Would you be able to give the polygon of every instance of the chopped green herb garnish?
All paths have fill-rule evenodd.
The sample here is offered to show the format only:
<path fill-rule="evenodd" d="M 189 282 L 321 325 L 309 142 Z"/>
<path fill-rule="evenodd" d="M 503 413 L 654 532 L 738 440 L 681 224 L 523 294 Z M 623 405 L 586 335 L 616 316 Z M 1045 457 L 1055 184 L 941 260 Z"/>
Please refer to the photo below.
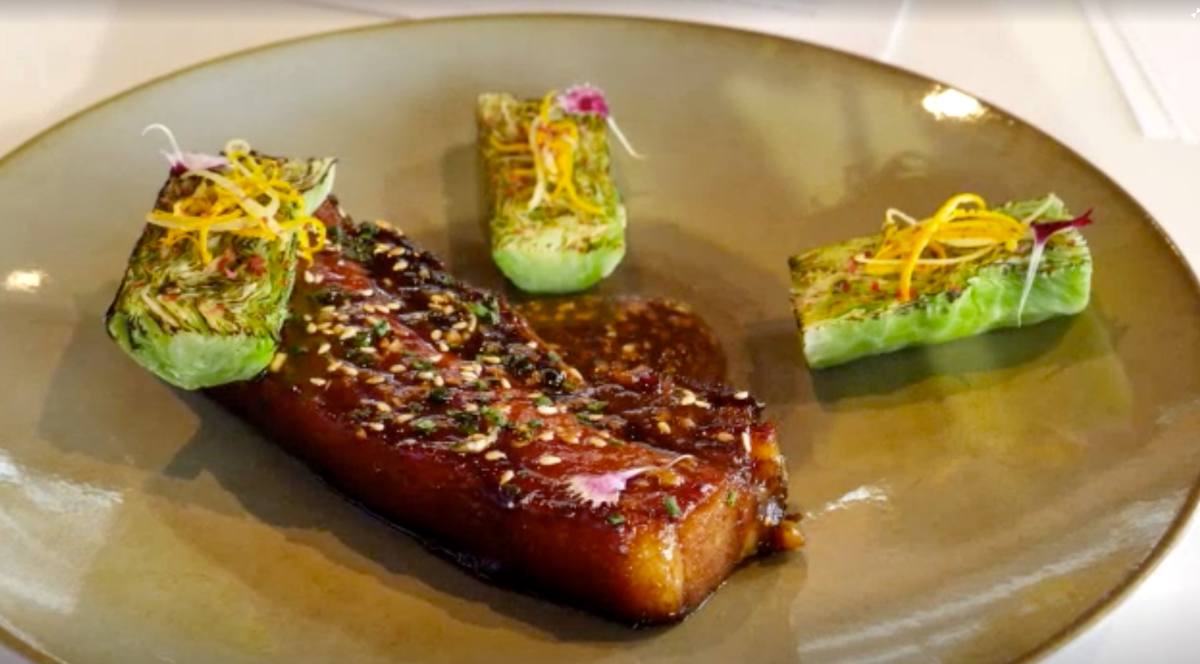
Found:
<path fill-rule="evenodd" d="M 436 424 L 433 420 L 422 418 L 412 422 L 412 426 L 419 431 L 426 434 L 437 428 Z"/>
<path fill-rule="evenodd" d="M 494 306 L 480 302 L 472 302 L 469 305 L 471 311 L 481 323 L 494 324 L 499 323 L 500 319 L 499 313 Z"/>
<path fill-rule="evenodd" d="M 528 426 L 533 429 L 538 429 L 543 426 L 543 422 L 539 419 L 530 419 L 527 423 Z"/>
<path fill-rule="evenodd" d="M 447 413 L 463 433 L 469 434 L 478 432 L 479 428 L 479 418 L 475 413 L 459 410 L 454 410 Z"/>
<path fill-rule="evenodd" d="M 484 419 L 494 426 L 502 427 L 508 424 L 507 419 L 503 413 L 493 407 L 485 406 L 480 411 Z"/>
<path fill-rule="evenodd" d="M 431 389 L 428 394 L 428 399 L 431 403 L 438 404 L 445 404 L 449 402 L 450 396 L 449 390 L 445 387 L 438 386 Z"/>
<path fill-rule="evenodd" d="M 417 371 L 425 371 L 433 368 L 433 363 L 426 359 L 420 358 L 410 363 L 410 366 Z"/>
<path fill-rule="evenodd" d="M 619 513 L 613 513 L 609 515 L 608 514 L 607 519 L 608 523 L 614 526 L 620 526 L 626 522 L 625 518 Z"/>
<path fill-rule="evenodd" d="M 534 404 L 537 406 L 549 406 L 553 405 L 554 401 L 545 395 L 541 395 L 534 400 Z"/>
<path fill-rule="evenodd" d="M 725 504 L 730 507 L 734 506 L 737 498 L 737 494 L 733 490 L 729 490 L 726 494 L 725 499 Z"/>
<path fill-rule="evenodd" d="M 666 510 L 670 517 L 677 518 L 681 516 L 682 512 L 674 496 L 668 496 L 663 499 L 663 503 Z"/>
<path fill-rule="evenodd" d="M 372 326 L 371 330 L 376 337 L 382 337 L 390 332 L 390 327 L 386 320 L 379 320 Z"/>
<path fill-rule="evenodd" d="M 298 345 L 294 345 L 289 348 L 288 354 L 293 356 L 297 356 L 306 354 L 309 352 L 307 348 Z"/>
<path fill-rule="evenodd" d="M 607 402 L 599 400 L 594 400 L 589 402 L 586 406 L 587 410 L 593 413 L 598 413 L 603 411 L 607 406 Z"/>

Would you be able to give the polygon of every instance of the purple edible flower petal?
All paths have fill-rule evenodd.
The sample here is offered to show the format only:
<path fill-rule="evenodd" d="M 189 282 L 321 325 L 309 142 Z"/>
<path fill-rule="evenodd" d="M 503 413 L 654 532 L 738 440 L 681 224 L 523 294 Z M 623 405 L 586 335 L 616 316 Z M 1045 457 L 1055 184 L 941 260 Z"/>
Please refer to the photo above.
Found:
<path fill-rule="evenodd" d="M 600 506 L 615 505 L 630 480 L 644 473 L 666 469 L 685 459 L 695 459 L 690 455 L 685 454 L 677 457 L 663 466 L 642 466 L 599 474 L 581 474 L 571 476 L 568 480 L 568 490 L 584 503 L 591 506 Z"/>
<path fill-rule="evenodd" d="M 1029 264 L 1017 312 L 1017 325 L 1021 326 L 1023 312 L 1032 289 L 1044 251 L 1045 245 L 1052 236 L 1070 228 L 1078 228 L 1089 225 L 1094 221 L 1089 217 L 1093 210 L 1089 209 L 1081 215 L 1070 220 L 1036 223 L 1031 223 L 1030 227 L 1033 237 L 1033 246 L 1030 253 Z"/>
<path fill-rule="evenodd" d="M 588 115 L 595 115 L 606 120 L 609 116 L 609 108 L 603 92 L 598 88 L 589 84 L 570 86 L 563 92 L 558 95 L 557 102 L 564 112 L 571 114 Z"/>
<path fill-rule="evenodd" d="M 170 150 L 161 150 L 160 152 L 169 163 L 171 176 L 179 176 L 189 171 L 206 170 L 214 170 L 228 166 L 228 160 L 223 156 L 189 152 L 182 152 L 172 132 L 164 125 L 156 123 L 143 128 L 142 136 L 154 129 L 164 132 L 170 144 Z"/>

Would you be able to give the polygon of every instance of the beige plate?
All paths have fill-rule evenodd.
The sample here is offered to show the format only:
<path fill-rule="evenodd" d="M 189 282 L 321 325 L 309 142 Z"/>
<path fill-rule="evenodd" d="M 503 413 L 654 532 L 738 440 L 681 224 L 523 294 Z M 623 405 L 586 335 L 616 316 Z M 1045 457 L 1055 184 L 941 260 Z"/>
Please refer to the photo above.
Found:
<path fill-rule="evenodd" d="M 1060 144 L 997 110 L 965 118 L 936 118 L 921 102 L 939 86 L 915 76 L 818 47 L 747 33 L 645 20 L 511 17 L 396 25 L 291 42 L 190 70 L 109 101 L 39 137 L 0 165 L 5 240 L 0 246 L 0 372 L 0 619 L 25 648 L 72 662 L 463 662 L 467 661 L 586 662 L 1010 660 L 1054 646 L 1120 593 L 1158 555 L 1189 510 L 1200 463 L 1200 299 L 1192 276 L 1144 211 L 1114 184 Z M 394 219 L 477 284 L 501 284 L 484 250 L 472 111 L 475 94 L 493 88 L 532 94 L 576 81 L 600 83 L 645 161 L 616 158 L 631 218 L 629 257 L 602 291 L 668 295 L 694 303 L 726 342 L 734 379 L 767 401 L 789 459 L 793 503 L 807 514 L 807 553 L 755 563 L 736 574 L 699 614 L 675 628 L 634 631 L 474 580 L 327 490 L 308 470 L 203 398 L 169 389 L 128 361 L 105 336 L 100 320 L 163 172 L 158 139 L 138 137 L 147 122 L 167 122 L 188 146 L 213 150 L 235 135 L 276 153 L 341 155 L 338 189 L 353 213 Z M 940 347 L 896 354 L 814 374 L 800 360 L 788 305 L 787 254 L 877 228 L 887 205 L 922 212 L 964 188 L 998 199 L 1056 191 L 1077 209 L 1095 207 L 1098 224 L 1088 230 L 1097 265 L 1092 307 L 1080 316 Z"/>

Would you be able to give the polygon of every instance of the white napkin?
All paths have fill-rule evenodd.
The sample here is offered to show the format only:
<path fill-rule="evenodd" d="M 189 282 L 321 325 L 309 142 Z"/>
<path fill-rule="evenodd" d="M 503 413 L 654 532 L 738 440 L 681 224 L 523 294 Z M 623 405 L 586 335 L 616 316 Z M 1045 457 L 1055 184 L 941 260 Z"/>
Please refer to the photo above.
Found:
<path fill-rule="evenodd" d="M 1200 143 L 1200 6 L 1188 7 L 1181 3 L 1123 2 L 1116 0 L 1080 0 L 1099 45 L 1145 136 L 1152 139 L 1175 140 L 1190 144 Z"/>
<path fill-rule="evenodd" d="M 423 18 L 454 15 L 517 12 L 564 13 L 584 13 L 669 18 L 741 28 L 819 43 L 874 58 L 889 60 L 903 25 L 909 0 L 866 0 L 851 2 L 826 0 L 570 0 L 299 0 L 304 2 L 359 10 L 382 16 L 405 18 Z"/>

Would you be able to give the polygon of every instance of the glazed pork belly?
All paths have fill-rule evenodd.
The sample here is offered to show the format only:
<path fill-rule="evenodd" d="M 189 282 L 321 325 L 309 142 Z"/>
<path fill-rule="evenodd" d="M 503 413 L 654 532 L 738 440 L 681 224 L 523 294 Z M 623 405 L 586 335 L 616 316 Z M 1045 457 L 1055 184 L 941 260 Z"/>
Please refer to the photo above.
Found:
<path fill-rule="evenodd" d="M 757 554 L 798 546 L 801 540 L 795 522 L 786 516 L 785 469 L 772 426 L 761 418 L 762 406 L 747 394 L 720 387 L 683 386 L 671 375 L 642 368 L 614 371 L 592 382 L 564 362 L 503 299 L 459 282 L 434 258 L 385 222 L 354 224 L 330 198 L 316 214 L 327 226 L 331 242 L 298 277 L 281 346 L 268 372 L 254 380 L 215 388 L 208 392 L 306 462 L 342 492 L 482 576 L 635 625 L 677 621 L 701 604 L 741 561 Z"/>

